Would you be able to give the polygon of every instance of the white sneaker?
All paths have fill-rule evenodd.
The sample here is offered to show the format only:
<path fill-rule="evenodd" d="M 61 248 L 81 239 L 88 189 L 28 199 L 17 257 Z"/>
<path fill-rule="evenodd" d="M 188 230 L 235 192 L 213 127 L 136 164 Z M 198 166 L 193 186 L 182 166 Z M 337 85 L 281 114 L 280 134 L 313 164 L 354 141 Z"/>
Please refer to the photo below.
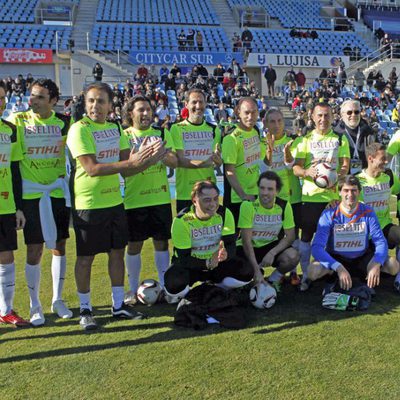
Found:
<path fill-rule="evenodd" d="M 129 291 L 125 293 L 124 299 L 124 303 L 131 306 L 135 305 L 138 303 L 138 299 L 136 293 L 132 291 Z"/>
<path fill-rule="evenodd" d="M 33 309 L 31 309 L 30 314 L 30 322 L 32 326 L 37 327 L 44 325 L 45 321 L 45 318 L 41 307 L 37 307 Z"/>
<path fill-rule="evenodd" d="M 57 314 L 60 318 L 67 319 L 72 318 L 73 314 L 71 310 L 67 308 L 63 300 L 57 300 L 52 304 L 51 309 L 52 312 Z"/>

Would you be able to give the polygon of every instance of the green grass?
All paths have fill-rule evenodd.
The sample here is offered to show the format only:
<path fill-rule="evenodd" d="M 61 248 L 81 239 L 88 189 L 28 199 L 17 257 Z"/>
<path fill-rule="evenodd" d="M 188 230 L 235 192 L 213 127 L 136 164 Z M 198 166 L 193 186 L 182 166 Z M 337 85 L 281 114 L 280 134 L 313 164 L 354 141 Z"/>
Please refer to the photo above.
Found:
<path fill-rule="evenodd" d="M 110 288 L 105 254 L 96 258 L 92 273 L 92 301 L 100 328 L 96 333 L 88 334 L 81 331 L 77 317 L 66 321 L 57 319 L 50 314 L 51 291 L 50 254 L 46 250 L 42 265 L 41 298 L 47 320 L 46 327 L 16 330 L 8 326 L 0 326 L 0 399 L 231 399 L 400 399 L 398 348 L 398 332 L 400 324 L 400 298 L 391 291 L 391 280 L 384 280 L 376 298 L 368 312 L 338 312 L 321 309 L 321 285 L 316 285 L 307 293 L 300 293 L 286 285 L 274 308 L 265 311 L 248 309 L 248 328 L 234 332 L 214 326 L 201 331 L 179 328 L 173 325 L 174 305 L 140 306 L 140 310 L 146 312 L 150 318 L 142 321 L 115 321 L 110 318 Z M 20 248 L 16 255 L 17 281 L 15 305 L 20 315 L 28 317 L 28 292 L 25 285 L 24 270 L 25 248 L 19 234 Z M 74 249 L 73 231 L 68 244 L 68 269 L 65 291 L 66 301 L 78 315 L 78 301 L 73 277 Z M 147 242 L 144 249 L 142 278 L 157 276 L 153 265 L 151 243 Z"/>

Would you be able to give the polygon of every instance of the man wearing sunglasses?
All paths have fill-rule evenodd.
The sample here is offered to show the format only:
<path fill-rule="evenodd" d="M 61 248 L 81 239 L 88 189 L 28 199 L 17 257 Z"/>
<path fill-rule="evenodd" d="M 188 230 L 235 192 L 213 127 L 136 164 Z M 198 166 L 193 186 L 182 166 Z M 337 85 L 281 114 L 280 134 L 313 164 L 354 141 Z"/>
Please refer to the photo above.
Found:
<path fill-rule="evenodd" d="M 349 142 L 350 149 L 351 163 L 350 173 L 354 174 L 360 172 L 362 169 L 367 167 L 367 162 L 365 154 L 366 148 L 369 144 L 373 143 L 376 139 L 375 134 L 372 129 L 365 120 L 361 118 L 361 106 L 359 101 L 350 99 L 343 102 L 340 109 L 341 118 L 337 125 L 333 128 L 335 133 L 345 135 Z"/>

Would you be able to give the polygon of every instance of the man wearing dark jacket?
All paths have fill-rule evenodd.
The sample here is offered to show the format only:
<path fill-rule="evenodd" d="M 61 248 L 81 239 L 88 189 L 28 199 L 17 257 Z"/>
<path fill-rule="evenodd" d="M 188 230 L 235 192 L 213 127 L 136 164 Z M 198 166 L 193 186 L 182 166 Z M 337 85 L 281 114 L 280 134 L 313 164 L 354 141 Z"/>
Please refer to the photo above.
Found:
<path fill-rule="evenodd" d="M 272 64 L 269 64 L 264 74 L 264 76 L 267 82 L 268 92 L 268 96 L 271 97 L 275 97 L 275 90 L 274 85 L 277 78 L 276 71 L 272 68 Z"/>
<path fill-rule="evenodd" d="M 334 128 L 334 133 L 345 135 L 349 142 L 351 161 L 351 166 L 350 173 L 354 174 L 367 167 L 367 162 L 365 154 L 366 147 L 371 143 L 376 141 L 375 133 L 365 120 L 361 118 L 361 106 L 359 101 L 355 100 L 347 100 L 342 103 L 340 111 L 341 117 L 340 121 Z"/>

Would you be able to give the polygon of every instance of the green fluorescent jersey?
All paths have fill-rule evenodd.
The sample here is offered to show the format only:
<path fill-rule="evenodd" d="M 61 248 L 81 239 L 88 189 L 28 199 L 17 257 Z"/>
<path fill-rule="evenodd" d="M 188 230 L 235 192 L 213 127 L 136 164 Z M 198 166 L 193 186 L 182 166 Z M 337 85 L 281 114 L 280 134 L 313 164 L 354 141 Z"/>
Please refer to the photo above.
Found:
<path fill-rule="evenodd" d="M 233 164 L 234 166 L 238 181 L 246 194 L 255 195 L 258 193 L 257 182 L 260 172 L 260 164 L 265 157 L 265 146 L 261 143 L 258 131 L 254 128 L 250 131 L 245 131 L 237 127 L 234 131 L 223 138 L 222 153 L 224 164 Z M 237 193 L 231 188 L 231 203 L 239 203 L 242 201 Z"/>
<path fill-rule="evenodd" d="M 299 199 L 298 193 L 301 192 L 301 188 L 299 180 L 293 173 L 292 167 L 289 168 L 284 161 L 284 148 L 286 144 L 292 140 L 292 139 L 285 134 L 279 139 L 274 142 L 272 161 L 271 165 L 268 166 L 261 162 L 261 172 L 268 170 L 276 172 L 282 181 L 282 188 L 279 193 L 279 198 L 291 202 L 291 204 L 297 203 L 301 201 L 301 195 Z M 265 147 L 268 145 L 264 137 L 263 142 Z M 290 150 L 293 154 L 293 143 Z"/>
<path fill-rule="evenodd" d="M 192 124 L 187 119 L 181 122 L 173 124 L 170 129 L 170 133 L 176 150 L 182 150 L 185 158 L 192 160 L 205 160 L 209 158 L 216 149 L 221 140 L 221 134 L 218 127 L 205 121 L 199 125 Z M 176 196 L 177 200 L 191 200 L 191 191 L 195 183 L 199 181 L 206 180 L 216 181 L 214 169 L 212 166 L 207 168 L 192 169 L 186 168 L 177 168 L 176 173 Z"/>
<path fill-rule="evenodd" d="M 0 119 L 0 215 L 11 214 L 16 213 L 12 184 L 12 178 L 10 166 L 12 161 L 19 161 L 23 159 L 22 150 L 18 139 L 16 126 L 4 120 Z"/>
<path fill-rule="evenodd" d="M 46 185 L 52 183 L 60 177 L 64 177 L 66 173 L 65 146 L 68 130 L 71 122 L 71 118 L 67 116 L 53 112 L 51 116 L 46 119 L 42 119 L 31 110 L 13 114 L 7 119 L 17 126 L 24 157 L 20 162 L 21 178 L 34 182 Z M 51 192 L 52 197 L 60 198 L 64 197 L 63 191 L 59 188 Z M 32 199 L 41 197 L 41 193 L 23 194 L 23 199 Z"/>
<path fill-rule="evenodd" d="M 229 209 L 225 209 L 225 219 L 218 211 L 214 216 L 207 220 L 199 220 L 195 214 L 193 205 L 189 211 L 175 218 L 172 225 L 172 241 L 175 248 L 184 250 L 191 249 L 191 256 L 201 259 L 209 259 L 218 249 L 222 237 L 235 234 L 235 225 L 233 216 Z"/>
<path fill-rule="evenodd" d="M 329 164 L 334 168 L 339 169 L 339 158 L 350 158 L 349 144 L 347 138 L 343 135 L 341 138 L 331 130 L 326 135 L 320 135 L 314 130 L 304 137 L 297 146 L 296 153 L 296 159 L 304 159 L 304 168 L 307 169 L 315 163 L 325 162 Z M 337 187 L 326 189 L 319 188 L 314 182 L 312 178 L 308 177 L 303 180 L 302 197 L 302 202 L 330 202 L 331 200 L 338 199 Z"/>
<path fill-rule="evenodd" d="M 103 176 L 90 177 L 82 166 L 79 161 L 79 157 L 85 155 L 95 155 L 96 159 L 98 163 L 114 163 L 120 160 L 120 150 L 129 149 L 129 144 L 126 136 L 122 134 L 118 125 L 114 123 L 107 122 L 103 124 L 96 123 L 87 117 L 86 117 L 72 125 L 68 134 L 67 144 L 70 152 L 74 160 L 71 176 L 73 180 L 73 194 L 75 202 L 74 207 L 80 210 L 107 208 L 121 204 L 123 202 L 120 190 L 120 185 L 119 174 Z"/>
<path fill-rule="evenodd" d="M 290 229 L 295 227 L 292 208 L 289 202 L 282 200 L 278 198 L 271 209 L 261 206 L 259 199 L 257 199 L 253 202 L 246 201 L 241 204 L 238 225 L 239 228 L 244 229 L 252 229 L 252 245 L 257 248 L 281 239 L 284 235 L 282 229 Z M 239 246 L 243 244 L 240 238 L 237 243 Z"/>
<path fill-rule="evenodd" d="M 387 149 L 387 153 L 393 156 L 400 154 L 400 130 L 398 130 L 392 137 L 388 145 Z"/>
<path fill-rule="evenodd" d="M 170 204 L 170 193 L 166 167 L 163 162 L 159 161 L 156 165 L 151 166 L 144 171 L 140 173 L 125 179 L 125 194 L 124 201 L 125 209 L 130 209 L 142 207 L 166 204 Z M 159 138 L 166 141 L 166 147 L 173 149 L 173 144 L 168 132 L 164 133 L 161 129 L 151 127 L 147 130 L 143 131 L 130 127 L 124 131 L 131 148 L 139 147 L 145 137 L 150 137 L 151 140 L 156 140 Z"/>
<path fill-rule="evenodd" d="M 400 182 L 396 175 L 385 172 L 381 173 L 378 177 L 374 178 L 368 175 L 364 169 L 363 171 L 356 175 L 359 179 L 362 186 L 360 198 L 363 202 L 373 208 L 378 218 L 382 230 L 387 225 L 392 222 L 390 214 L 390 200 L 391 194 L 396 194 L 400 193 Z"/>

